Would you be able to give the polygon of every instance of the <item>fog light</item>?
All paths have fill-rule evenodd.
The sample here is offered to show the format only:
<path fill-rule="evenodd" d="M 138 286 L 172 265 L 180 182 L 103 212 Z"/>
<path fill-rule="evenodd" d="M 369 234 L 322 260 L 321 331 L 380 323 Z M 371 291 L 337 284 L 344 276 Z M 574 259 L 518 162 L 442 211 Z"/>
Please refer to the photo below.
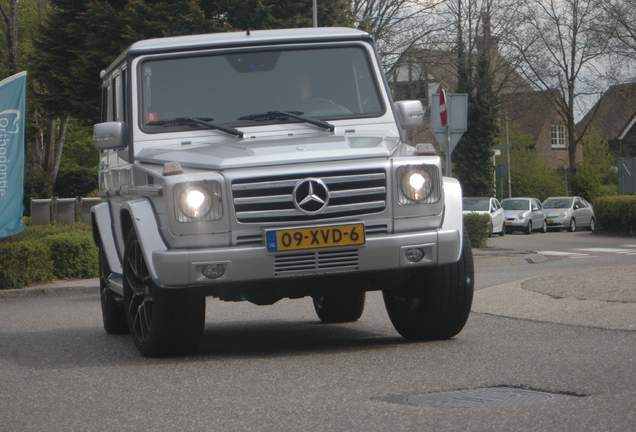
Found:
<path fill-rule="evenodd" d="M 406 258 L 411 262 L 418 262 L 422 260 L 423 259 L 425 254 L 423 249 L 417 248 L 413 248 L 411 249 L 407 249 L 406 252 Z"/>
<path fill-rule="evenodd" d="M 210 279 L 215 279 L 219 278 L 224 275 L 225 270 L 223 266 L 218 264 L 211 264 L 203 267 L 202 272 L 202 274 L 206 277 Z"/>

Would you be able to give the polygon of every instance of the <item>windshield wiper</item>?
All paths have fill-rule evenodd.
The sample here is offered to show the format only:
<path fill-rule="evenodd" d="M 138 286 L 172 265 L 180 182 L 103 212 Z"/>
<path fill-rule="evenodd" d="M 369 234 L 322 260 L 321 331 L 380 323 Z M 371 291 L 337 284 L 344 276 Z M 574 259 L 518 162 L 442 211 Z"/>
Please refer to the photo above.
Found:
<path fill-rule="evenodd" d="M 303 112 L 297 111 L 268 111 L 268 112 L 252 114 L 240 117 L 236 120 L 251 120 L 255 121 L 276 120 L 285 120 L 289 118 L 293 118 L 323 128 L 332 132 L 336 129 L 333 124 L 318 119 L 302 116 Z"/>
<path fill-rule="evenodd" d="M 193 126 L 199 124 L 207 127 L 211 129 L 216 129 L 241 138 L 244 136 L 243 132 L 232 127 L 209 123 L 214 119 L 208 118 L 179 117 L 178 117 L 173 119 L 159 120 L 147 122 L 146 125 L 151 126 L 161 126 L 165 127 L 176 126 Z"/>

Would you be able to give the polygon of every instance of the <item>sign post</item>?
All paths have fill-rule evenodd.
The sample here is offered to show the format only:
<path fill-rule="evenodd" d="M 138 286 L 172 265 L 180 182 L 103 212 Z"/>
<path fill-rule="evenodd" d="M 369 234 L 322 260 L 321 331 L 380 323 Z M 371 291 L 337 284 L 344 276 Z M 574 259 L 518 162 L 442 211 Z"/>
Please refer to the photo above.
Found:
<path fill-rule="evenodd" d="M 446 157 L 446 163 L 445 176 L 452 176 L 451 154 L 463 134 L 467 128 L 467 118 L 468 94 L 452 94 L 443 89 L 439 93 L 432 95 L 431 114 L 430 118 L 431 128 L 435 135 Z"/>
<path fill-rule="evenodd" d="M 25 118 L 26 84 L 26 72 L 22 72 L 0 81 L 0 238 L 7 237 L 18 234 L 25 229 L 22 219 L 24 208 L 23 202 L 24 194 L 24 144 L 25 136 L 24 132 Z"/>

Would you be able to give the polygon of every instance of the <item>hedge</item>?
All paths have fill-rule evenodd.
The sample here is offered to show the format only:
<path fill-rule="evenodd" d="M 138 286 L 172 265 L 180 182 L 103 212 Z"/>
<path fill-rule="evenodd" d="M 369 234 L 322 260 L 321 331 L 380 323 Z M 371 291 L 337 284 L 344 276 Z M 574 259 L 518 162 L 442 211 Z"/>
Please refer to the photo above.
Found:
<path fill-rule="evenodd" d="M 0 239 L 0 289 L 14 289 L 23 288 L 34 283 L 47 281 L 53 279 L 99 277 L 97 248 L 93 242 L 90 225 L 79 223 L 57 223 L 55 224 L 28 226 L 22 234 Z"/>
<path fill-rule="evenodd" d="M 636 233 L 636 196 L 632 195 L 617 195 L 613 196 L 597 197 L 593 204 L 595 216 L 596 228 L 607 232 L 628 233 Z"/>
<path fill-rule="evenodd" d="M 487 215 L 472 213 L 464 214 L 464 223 L 472 248 L 483 248 L 487 247 L 487 240 L 491 222 L 491 217 Z"/>

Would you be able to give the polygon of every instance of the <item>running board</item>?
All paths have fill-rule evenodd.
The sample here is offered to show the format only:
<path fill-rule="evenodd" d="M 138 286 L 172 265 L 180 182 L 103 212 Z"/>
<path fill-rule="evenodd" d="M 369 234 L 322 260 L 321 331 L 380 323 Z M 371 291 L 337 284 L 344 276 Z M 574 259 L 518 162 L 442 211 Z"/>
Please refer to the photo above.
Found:
<path fill-rule="evenodd" d="M 109 289 L 121 296 L 123 297 L 123 278 L 121 275 L 115 274 L 111 274 L 109 278 L 108 279 L 108 285 Z"/>

